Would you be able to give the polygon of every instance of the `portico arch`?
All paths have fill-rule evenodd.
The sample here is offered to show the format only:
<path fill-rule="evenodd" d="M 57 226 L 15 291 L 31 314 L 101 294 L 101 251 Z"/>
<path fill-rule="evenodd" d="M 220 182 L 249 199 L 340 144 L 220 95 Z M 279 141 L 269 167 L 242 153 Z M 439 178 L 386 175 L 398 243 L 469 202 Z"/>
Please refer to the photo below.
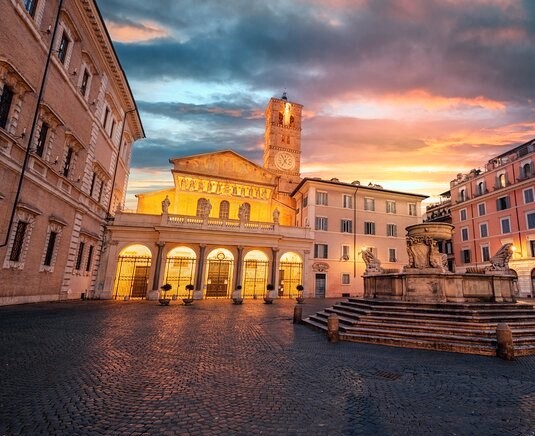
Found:
<path fill-rule="evenodd" d="M 269 269 L 269 260 L 267 255 L 263 252 L 259 250 L 251 250 L 245 255 L 244 260 L 243 291 L 243 298 L 255 298 L 258 296 L 263 296 L 265 292 L 268 279 Z"/>
<path fill-rule="evenodd" d="M 149 248 L 141 244 L 134 244 L 124 248 L 119 254 L 117 262 L 114 291 L 114 298 L 145 298 L 147 293 L 149 277 L 151 265 L 152 254 Z"/>
<path fill-rule="evenodd" d="M 302 283 L 303 279 L 302 277 L 303 261 L 301 256 L 294 252 L 286 252 L 281 256 L 279 266 L 279 296 L 291 298 L 297 296 L 296 286 Z"/>
<path fill-rule="evenodd" d="M 213 250 L 208 254 L 207 259 L 206 288 L 206 298 L 229 298 L 232 280 L 232 276 L 234 257 L 230 251 L 224 248 L 218 248 Z"/>
<path fill-rule="evenodd" d="M 195 251 L 189 247 L 185 246 L 174 247 L 167 255 L 164 277 L 164 283 L 168 283 L 172 285 L 171 295 L 175 295 L 178 297 L 184 298 L 188 297 L 188 292 L 185 285 L 194 284 L 194 277 L 197 257 Z"/>

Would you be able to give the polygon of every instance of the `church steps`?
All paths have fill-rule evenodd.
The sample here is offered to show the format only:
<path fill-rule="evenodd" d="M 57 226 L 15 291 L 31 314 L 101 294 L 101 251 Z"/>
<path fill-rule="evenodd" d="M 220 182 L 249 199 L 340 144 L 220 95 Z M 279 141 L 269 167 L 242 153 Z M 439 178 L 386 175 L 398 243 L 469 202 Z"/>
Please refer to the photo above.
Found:
<path fill-rule="evenodd" d="M 535 354 L 535 311 L 531 305 L 509 303 L 457 304 L 415 304 L 400 302 L 353 300 L 338 303 L 315 314 L 304 320 L 304 323 L 318 330 L 327 331 L 328 316 L 334 313 L 338 316 L 340 336 L 341 340 L 372 343 L 402 347 L 417 348 L 485 355 L 496 355 L 496 327 L 498 323 L 505 322 L 511 327 L 516 356 Z"/>

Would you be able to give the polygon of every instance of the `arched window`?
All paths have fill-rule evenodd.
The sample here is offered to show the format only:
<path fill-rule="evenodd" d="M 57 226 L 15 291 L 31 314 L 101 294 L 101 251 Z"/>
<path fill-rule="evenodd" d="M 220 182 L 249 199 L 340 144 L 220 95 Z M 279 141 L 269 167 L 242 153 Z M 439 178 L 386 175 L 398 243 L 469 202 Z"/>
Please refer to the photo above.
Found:
<path fill-rule="evenodd" d="M 477 186 L 478 192 L 479 195 L 483 195 L 485 192 L 485 185 L 484 181 L 480 181 Z"/>
<path fill-rule="evenodd" d="M 525 178 L 529 178 L 533 175 L 532 172 L 532 164 L 528 162 L 523 165 L 521 169 L 521 176 Z"/>
<path fill-rule="evenodd" d="M 197 205 L 196 216 L 201 217 L 203 217 L 206 209 L 207 207 L 207 202 L 208 202 L 206 198 L 200 198 L 199 200 L 198 198 Z"/>
<path fill-rule="evenodd" d="M 459 201 L 465 201 L 466 199 L 466 192 L 464 188 L 460 190 L 459 195 Z"/>
<path fill-rule="evenodd" d="M 224 200 L 220 202 L 219 217 L 221 219 L 228 219 L 229 217 L 229 212 L 230 206 L 228 201 Z"/>
<path fill-rule="evenodd" d="M 498 178 L 499 186 L 500 187 L 505 187 L 507 186 L 507 182 L 505 173 L 501 174 L 500 174 Z"/>

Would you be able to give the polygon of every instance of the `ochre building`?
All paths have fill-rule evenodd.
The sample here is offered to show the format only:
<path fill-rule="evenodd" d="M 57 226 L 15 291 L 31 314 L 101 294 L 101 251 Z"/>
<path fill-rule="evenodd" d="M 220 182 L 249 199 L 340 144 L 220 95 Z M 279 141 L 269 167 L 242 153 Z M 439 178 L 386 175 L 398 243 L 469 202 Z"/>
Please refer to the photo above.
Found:
<path fill-rule="evenodd" d="M 174 187 L 167 190 L 139 194 L 136 213 L 118 213 L 109 229 L 105 244 L 106 275 L 97 285 L 94 296 L 100 298 L 155 298 L 161 285 L 167 283 L 172 285 L 171 295 L 182 298 L 187 296 L 186 285 L 193 284 L 196 298 L 229 298 L 238 286 L 244 298 L 258 298 L 266 295 L 266 285 L 273 285 L 272 297 L 291 298 L 297 295 L 296 286 L 304 285 L 304 297 L 325 297 L 362 294 L 362 276 L 365 266 L 360 255 L 361 248 L 373 247 L 388 267 L 401 268 L 406 261 L 404 246 L 404 227 L 419 222 L 421 201 L 427 197 L 382 189 L 379 185 L 368 186 L 317 179 L 300 179 L 302 105 L 288 101 L 284 94 L 280 99 L 272 98 L 267 106 L 263 166 L 259 165 L 230 150 L 171 159 Z"/>

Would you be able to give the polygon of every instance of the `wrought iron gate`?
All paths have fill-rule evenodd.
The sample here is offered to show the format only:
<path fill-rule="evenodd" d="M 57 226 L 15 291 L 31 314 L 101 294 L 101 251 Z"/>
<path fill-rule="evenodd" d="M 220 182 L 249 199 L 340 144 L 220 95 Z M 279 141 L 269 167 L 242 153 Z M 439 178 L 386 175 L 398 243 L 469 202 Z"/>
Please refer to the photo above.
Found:
<path fill-rule="evenodd" d="M 268 277 L 268 261 L 246 260 L 244 264 L 243 297 L 246 298 L 251 298 L 262 297 L 265 293 Z"/>
<path fill-rule="evenodd" d="M 185 287 L 189 284 L 194 284 L 194 274 L 196 262 L 196 258 L 184 257 L 171 257 L 166 259 L 166 268 L 165 283 L 168 283 L 172 285 L 172 290 L 170 295 L 175 295 L 180 298 L 184 298 L 189 297 L 188 292 Z"/>
<path fill-rule="evenodd" d="M 133 298 L 145 298 L 147 292 L 151 263 L 151 257 L 145 256 L 119 256 L 117 266 L 114 298 L 130 297 Z"/>
<path fill-rule="evenodd" d="M 302 283 L 302 263 L 293 262 L 281 262 L 279 268 L 279 297 L 288 298 L 293 298 L 297 296 L 296 286 Z"/>

